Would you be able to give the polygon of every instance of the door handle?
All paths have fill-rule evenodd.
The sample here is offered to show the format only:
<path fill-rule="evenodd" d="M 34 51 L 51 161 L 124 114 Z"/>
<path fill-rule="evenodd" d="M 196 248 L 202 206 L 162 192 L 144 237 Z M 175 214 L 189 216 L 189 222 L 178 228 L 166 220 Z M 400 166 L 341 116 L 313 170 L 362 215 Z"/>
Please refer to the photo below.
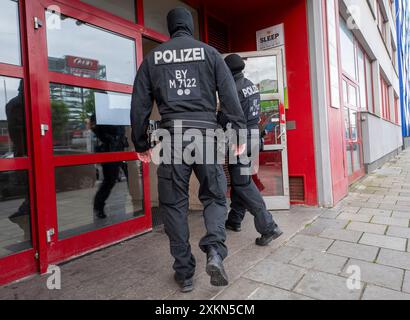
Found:
<path fill-rule="evenodd" d="M 41 136 L 45 136 L 48 130 L 49 130 L 49 126 L 46 124 L 41 124 Z"/>

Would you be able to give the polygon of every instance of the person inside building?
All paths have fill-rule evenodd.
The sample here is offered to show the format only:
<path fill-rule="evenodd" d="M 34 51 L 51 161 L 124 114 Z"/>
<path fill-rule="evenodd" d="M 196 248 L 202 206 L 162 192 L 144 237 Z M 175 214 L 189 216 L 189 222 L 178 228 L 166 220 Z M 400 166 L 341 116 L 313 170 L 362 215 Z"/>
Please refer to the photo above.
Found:
<path fill-rule="evenodd" d="M 152 152 L 148 141 L 147 130 L 154 99 L 158 106 L 161 117 L 161 128 L 169 131 L 173 141 L 170 145 L 171 157 L 171 164 L 161 163 L 158 169 L 158 187 L 160 210 L 164 218 L 165 231 L 170 241 L 170 250 L 175 260 L 173 267 L 175 271 L 174 278 L 184 292 L 192 291 L 196 262 L 191 250 L 189 239 L 188 214 L 189 198 L 189 181 L 193 171 L 200 183 L 199 198 L 205 208 L 203 214 L 207 233 L 200 241 L 200 248 L 207 256 L 206 272 L 210 277 L 211 284 L 215 286 L 224 286 L 228 284 L 228 278 L 223 265 L 223 261 L 227 255 L 225 223 L 227 211 L 226 206 L 226 198 L 227 184 L 222 165 L 215 163 L 201 163 L 197 161 L 189 163 L 179 157 L 177 140 L 183 138 L 176 135 L 176 125 L 185 132 L 193 128 L 202 135 L 206 130 L 214 130 L 218 128 L 216 113 L 217 100 L 216 95 L 217 90 L 224 105 L 224 112 L 233 128 L 239 132 L 246 129 L 245 119 L 240 105 L 232 75 L 217 50 L 193 38 L 194 28 L 192 15 L 187 9 L 179 7 L 170 11 L 167 17 L 168 27 L 171 39 L 150 52 L 145 58 L 139 69 L 134 85 L 131 110 L 132 138 L 140 159 L 145 162 L 151 161 Z M 199 139 L 195 139 L 196 146 L 194 152 L 202 159 L 210 159 L 205 154 L 206 142 L 199 143 Z M 234 153 L 241 154 L 246 148 L 245 144 L 232 146 Z M 183 148 L 193 143 L 181 141 Z M 215 144 L 215 139 L 209 143 Z"/>
<path fill-rule="evenodd" d="M 18 95 L 9 101 L 6 106 L 6 111 L 9 135 L 13 145 L 13 156 L 14 158 L 26 156 L 26 141 L 25 118 L 25 109 L 23 84 L 23 80 L 21 80 L 18 90 Z M 30 225 L 30 203 L 27 195 L 26 198 L 20 206 L 17 212 L 9 216 L 9 220 L 19 226 L 24 231 L 24 240 L 30 240 L 31 236 Z M 25 171 L 16 171 L 16 180 L 14 181 L 16 189 L 25 189 L 27 186 L 27 179 Z"/>
<path fill-rule="evenodd" d="M 237 232 L 241 232 L 241 225 L 247 209 L 254 217 L 254 221 L 256 229 L 262 236 L 256 239 L 256 244 L 260 246 L 265 246 L 282 235 L 282 232 L 273 219 L 271 214 L 267 209 L 263 198 L 254 182 L 250 173 L 251 164 L 250 160 L 246 165 L 241 160 L 236 163 L 229 163 L 228 167 L 231 183 L 231 208 L 226 225 L 227 229 Z M 245 65 L 243 60 L 238 54 L 231 54 L 224 59 L 232 73 L 236 84 L 237 91 L 247 123 L 248 135 L 247 151 L 249 157 L 253 154 L 259 154 L 260 143 L 259 134 L 254 141 L 259 143 L 251 143 L 251 130 L 259 130 L 258 126 L 260 119 L 260 94 L 257 86 L 244 76 L 243 72 Z M 218 122 L 225 128 L 228 120 L 222 111 L 218 113 Z M 252 152 L 251 147 L 257 148 Z"/>
<path fill-rule="evenodd" d="M 122 152 L 129 146 L 124 126 L 102 125 L 98 125 L 96 122 L 96 115 L 92 114 L 90 121 L 91 129 L 98 139 L 99 144 L 96 149 L 97 152 L 105 153 L 110 152 Z M 94 198 L 94 212 L 97 218 L 106 220 L 107 216 L 105 209 L 106 202 L 110 195 L 112 190 L 118 181 L 120 173 L 120 169 L 123 169 L 125 175 L 128 175 L 127 164 L 122 162 L 114 162 L 110 163 L 101 163 L 103 174 L 103 180 Z"/>

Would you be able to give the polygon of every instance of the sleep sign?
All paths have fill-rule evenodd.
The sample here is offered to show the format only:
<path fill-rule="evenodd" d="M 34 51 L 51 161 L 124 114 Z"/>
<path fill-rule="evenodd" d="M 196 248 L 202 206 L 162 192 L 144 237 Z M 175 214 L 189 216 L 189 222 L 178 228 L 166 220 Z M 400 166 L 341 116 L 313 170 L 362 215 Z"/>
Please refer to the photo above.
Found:
<path fill-rule="evenodd" d="M 179 65 L 171 66 L 166 68 L 166 77 L 167 85 L 168 101 L 182 101 L 201 99 L 201 93 L 199 83 L 199 67 L 196 65 L 190 64 L 192 65 Z"/>

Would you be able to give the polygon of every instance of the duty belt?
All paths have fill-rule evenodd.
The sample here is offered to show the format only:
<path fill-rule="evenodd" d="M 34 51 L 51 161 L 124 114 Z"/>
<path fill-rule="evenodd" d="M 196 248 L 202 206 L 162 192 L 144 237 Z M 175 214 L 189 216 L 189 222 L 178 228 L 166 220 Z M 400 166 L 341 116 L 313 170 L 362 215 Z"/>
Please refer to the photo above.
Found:
<path fill-rule="evenodd" d="M 166 121 L 161 121 L 160 126 L 160 128 L 165 129 L 179 128 L 188 129 L 192 128 L 199 129 L 211 129 L 215 130 L 219 127 L 217 123 L 209 121 L 199 120 L 164 120 Z"/>

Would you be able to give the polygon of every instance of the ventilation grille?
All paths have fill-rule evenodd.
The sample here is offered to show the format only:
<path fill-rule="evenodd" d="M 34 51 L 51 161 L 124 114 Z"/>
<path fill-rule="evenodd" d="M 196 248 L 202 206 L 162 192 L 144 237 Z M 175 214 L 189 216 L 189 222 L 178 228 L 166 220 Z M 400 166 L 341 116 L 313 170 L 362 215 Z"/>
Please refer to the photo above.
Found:
<path fill-rule="evenodd" d="M 229 39 L 229 30 L 227 25 L 223 23 L 212 17 L 208 16 L 208 44 L 212 46 L 218 50 L 222 54 L 230 52 Z"/>
<path fill-rule="evenodd" d="M 305 198 L 304 177 L 289 177 L 290 195 L 290 201 L 293 202 L 301 203 L 305 202 Z"/>

